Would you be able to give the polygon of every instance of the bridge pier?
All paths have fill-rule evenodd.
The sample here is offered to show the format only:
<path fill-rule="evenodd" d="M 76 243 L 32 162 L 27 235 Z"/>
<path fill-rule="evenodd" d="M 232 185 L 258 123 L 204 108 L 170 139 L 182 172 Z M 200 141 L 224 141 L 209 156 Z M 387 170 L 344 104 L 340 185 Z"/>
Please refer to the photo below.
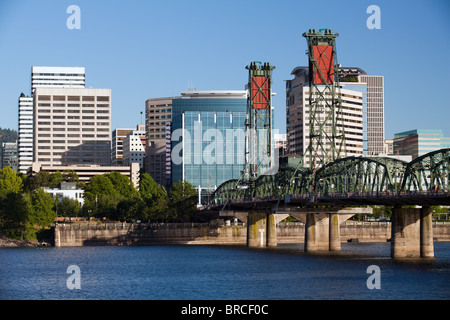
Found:
<path fill-rule="evenodd" d="M 277 247 L 277 235 L 276 231 L 277 217 L 272 213 L 252 211 L 248 213 L 247 222 L 247 247 Z"/>
<path fill-rule="evenodd" d="M 340 225 L 356 214 L 372 214 L 372 208 L 325 208 L 321 209 L 309 208 L 283 208 L 276 211 L 279 213 L 286 213 L 305 223 L 305 237 L 304 248 L 305 252 L 326 252 L 341 251 Z"/>
<path fill-rule="evenodd" d="M 392 221 L 391 248 L 391 258 L 430 258 L 434 257 L 434 250 L 431 209 L 428 207 L 420 208 L 400 208 L 396 207 L 393 212 Z"/>

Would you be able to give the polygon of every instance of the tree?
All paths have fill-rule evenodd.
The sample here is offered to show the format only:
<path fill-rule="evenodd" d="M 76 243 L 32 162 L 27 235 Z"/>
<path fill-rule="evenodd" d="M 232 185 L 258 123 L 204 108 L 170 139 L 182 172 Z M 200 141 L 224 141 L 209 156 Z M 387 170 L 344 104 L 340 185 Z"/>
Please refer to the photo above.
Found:
<path fill-rule="evenodd" d="M 147 173 L 142 173 L 140 176 L 139 192 L 142 198 L 148 200 L 152 200 L 157 198 L 161 196 L 163 196 L 164 193 L 162 187 L 154 181 L 154 179 Z"/>
<path fill-rule="evenodd" d="M 29 223 L 31 227 L 38 226 L 42 229 L 47 228 L 54 221 L 56 217 L 56 213 L 53 209 L 54 203 L 52 197 L 41 188 L 39 188 L 31 194 L 32 213 L 29 218 Z"/>
<path fill-rule="evenodd" d="M 0 169 L 0 198 L 7 196 L 8 193 L 18 193 L 23 190 L 22 189 L 23 185 L 22 180 L 19 175 L 15 172 L 9 167 L 5 167 L 4 169 Z"/>
<path fill-rule="evenodd" d="M 177 217 L 182 220 L 189 220 L 192 216 L 197 210 L 196 208 L 197 198 L 197 193 L 193 185 L 188 182 L 180 181 L 173 185 L 170 191 L 170 198 L 172 201 L 172 207 Z"/>
<path fill-rule="evenodd" d="M 50 173 L 50 178 L 49 180 L 48 187 L 53 188 L 58 188 L 61 182 L 65 181 L 64 180 L 63 174 L 59 171 L 57 171 L 51 174 Z"/>
<path fill-rule="evenodd" d="M 132 196 L 134 197 L 124 199 L 117 204 L 117 208 L 115 218 L 115 220 L 128 221 L 126 220 L 138 221 L 136 220 L 148 221 L 147 212 L 145 207 L 145 203 L 140 196 Z"/>
<path fill-rule="evenodd" d="M 71 182 L 75 182 L 78 183 L 79 181 L 79 177 L 77 173 L 73 170 L 64 170 L 63 173 L 63 181 Z"/>
<path fill-rule="evenodd" d="M 69 198 L 70 197 L 63 197 L 61 201 L 59 199 L 55 200 L 58 202 L 57 205 L 57 212 L 58 216 L 69 217 L 76 217 L 80 214 L 81 210 L 81 206 L 79 202 L 77 200 Z"/>
<path fill-rule="evenodd" d="M 19 193 L 9 192 L 5 197 L 0 200 L 0 225 L 3 232 L 9 237 L 18 239 L 22 238 L 26 231 L 28 226 L 27 221 L 29 220 L 33 210 L 30 195 L 27 193 Z"/>
<path fill-rule="evenodd" d="M 114 171 L 106 175 L 110 180 L 112 183 L 115 190 L 120 194 L 126 197 L 130 197 L 136 195 L 137 191 L 132 184 L 132 183 L 129 178 L 128 178 L 124 175 Z"/>
<path fill-rule="evenodd" d="M 92 177 L 88 183 L 84 187 L 85 195 L 85 199 L 90 199 L 88 200 L 93 201 L 97 198 L 102 195 L 109 195 L 111 196 L 119 193 L 115 189 L 113 184 L 109 178 L 104 174 L 103 175 L 99 175 Z"/>
<path fill-rule="evenodd" d="M 51 176 L 49 172 L 45 171 L 39 171 L 36 175 L 32 177 L 28 183 L 28 188 L 30 191 L 35 190 L 42 187 L 49 187 L 50 183 Z"/>

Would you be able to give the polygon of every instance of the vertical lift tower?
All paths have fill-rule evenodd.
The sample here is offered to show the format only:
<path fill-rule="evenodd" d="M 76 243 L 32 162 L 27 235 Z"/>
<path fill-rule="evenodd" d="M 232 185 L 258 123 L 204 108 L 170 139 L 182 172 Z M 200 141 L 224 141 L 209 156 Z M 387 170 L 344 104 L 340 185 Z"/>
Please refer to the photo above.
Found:
<path fill-rule="evenodd" d="M 339 70 L 336 53 L 335 38 L 339 36 L 328 29 L 321 29 L 317 33 L 315 29 L 310 29 L 308 33 L 302 35 L 307 39 L 309 64 L 309 146 L 305 154 L 309 154 L 309 168 L 313 173 L 313 180 L 316 168 L 324 165 L 337 159 L 346 154 L 346 150 L 344 124 L 342 110 L 342 104 L 338 74 Z"/>
<path fill-rule="evenodd" d="M 271 85 L 272 80 L 271 77 L 272 70 L 276 68 L 268 63 L 263 63 L 255 61 L 245 68 L 249 70 L 249 79 L 247 87 L 248 91 L 247 117 L 246 122 L 246 164 L 244 170 L 244 175 L 247 181 L 251 184 L 260 174 L 268 174 L 277 159 L 274 159 L 273 149 L 272 124 L 272 103 L 271 98 L 272 94 Z"/>

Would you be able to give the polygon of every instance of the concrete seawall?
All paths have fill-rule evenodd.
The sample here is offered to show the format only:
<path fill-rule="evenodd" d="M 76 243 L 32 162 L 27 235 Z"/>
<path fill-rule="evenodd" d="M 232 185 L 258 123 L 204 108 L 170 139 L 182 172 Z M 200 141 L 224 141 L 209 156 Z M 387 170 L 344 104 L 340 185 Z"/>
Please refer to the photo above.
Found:
<path fill-rule="evenodd" d="M 245 245 L 247 238 L 247 227 L 243 225 L 219 226 L 214 224 L 192 223 L 142 224 L 107 223 L 103 224 L 57 224 L 55 228 L 55 246 L 67 246 L 71 247 L 82 246 L 146 245 L 167 244 L 221 245 Z M 391 238 L 391 223 L 372 222 L 368 223 L 348 222 L 341 225 L 341 241 L 344 242 L 350 239 L 357 239 L 361 242 L 385 242 Z M 277 233 L 278 243 L 303 243 L 305 235 L 304 223 L 279 223 L 277 227 Z M 450 223 L 434 223 L 433 230 L 435 241 L 450 241 Z"/>

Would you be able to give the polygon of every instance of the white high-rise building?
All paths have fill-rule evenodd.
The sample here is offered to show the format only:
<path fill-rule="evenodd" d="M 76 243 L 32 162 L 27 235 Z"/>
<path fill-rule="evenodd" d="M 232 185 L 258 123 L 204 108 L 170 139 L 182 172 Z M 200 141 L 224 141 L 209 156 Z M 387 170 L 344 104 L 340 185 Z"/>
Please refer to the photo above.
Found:
<path fill-rule="evenodd" d="M 85 67 L 59 67 L 37 66 L 32 66 L 32 78 L 31 87 L 33 92 L 35 88 L 40 87 L 67 88 L 71 87 L 74 88 L 85 88 Z"/>
<path fill-rule="evenodd" d="M 33 98 L 25 96 L 22 92 L 18 102 L 19 106 L 18 115 L 19 120 L 18 127 L 18 161 L 19 171 L 25 174 L 30 166 L 31 167 L 33 160 Z"/>
<path fill-rule="evenodd" d="M 37 66 L 33 66 L 31 72 L 31 97 L 28 97 L 23 94 L 19 97 L 19 117 L 18 134 L 19 138 L 18 143 L 18 152 L 19 172 L 26 173 L 33 161 L 33 100 L 32 96 L 36 88 L 85 88 L 85 67 L 59 67 Z"/>

